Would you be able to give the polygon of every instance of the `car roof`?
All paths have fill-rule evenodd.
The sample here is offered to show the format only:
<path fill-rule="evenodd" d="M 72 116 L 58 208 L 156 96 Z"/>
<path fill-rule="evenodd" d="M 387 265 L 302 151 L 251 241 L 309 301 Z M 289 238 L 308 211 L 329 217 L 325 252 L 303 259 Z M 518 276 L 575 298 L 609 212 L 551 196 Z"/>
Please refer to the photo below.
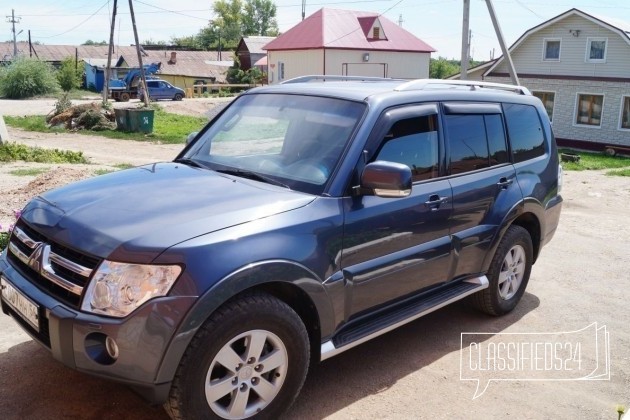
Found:
<path fill-rule="evenodd" d="M 326 96 L 358 101 L 382 101 L 389 102 L 396 99 L 413 98 L 425 100 L 492 100 L 496 101 L 510 99 L 514 100 L 518 97 L 525 99 L 532 96 L 527 88 L 520 86 L 477 81 L 468 81 L 432 79 L 424 79 L 412 80 L 343 76 L 305 76 L 288 80 L 282 83 L 253 89 L 246 93 L 278 93 L 320 96 Z"/>

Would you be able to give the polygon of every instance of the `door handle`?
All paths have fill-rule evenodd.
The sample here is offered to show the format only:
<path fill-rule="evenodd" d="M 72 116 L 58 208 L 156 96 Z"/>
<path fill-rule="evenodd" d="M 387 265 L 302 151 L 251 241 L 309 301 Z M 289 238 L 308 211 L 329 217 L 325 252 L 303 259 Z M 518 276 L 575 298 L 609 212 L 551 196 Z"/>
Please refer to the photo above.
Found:
<path fill-rule="evenodd" d="M 445 203 L 448 201 L 448 197 L 442 196 L 437 195 L 439 194 L 435 194 L 430 196 L 428 201 L 425 202 L 425 205 L 429 207 L 432 211 L 436 211 L 439 209 L 440 205 Z"/>
<path fill-rule="evenodd" d="M 506 177 L 502 177 L 497 184 L 497 186 L 501 189 L 505 190 L 506 189 L 513 183 L 513 179 L 507 179 Z"/>

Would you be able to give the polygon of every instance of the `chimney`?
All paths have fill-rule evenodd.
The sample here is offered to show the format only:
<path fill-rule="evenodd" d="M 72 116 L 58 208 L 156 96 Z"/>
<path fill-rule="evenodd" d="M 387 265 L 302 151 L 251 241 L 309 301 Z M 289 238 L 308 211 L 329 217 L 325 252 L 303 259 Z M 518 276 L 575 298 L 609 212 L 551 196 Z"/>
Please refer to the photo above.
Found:
<path fill-rule="evenodd" d="M 174 50 L 172 53 L 171 51 L 171 56 L 168 62 L 168 64 L 176 64 L 177 62 L 177 54 Z"/>

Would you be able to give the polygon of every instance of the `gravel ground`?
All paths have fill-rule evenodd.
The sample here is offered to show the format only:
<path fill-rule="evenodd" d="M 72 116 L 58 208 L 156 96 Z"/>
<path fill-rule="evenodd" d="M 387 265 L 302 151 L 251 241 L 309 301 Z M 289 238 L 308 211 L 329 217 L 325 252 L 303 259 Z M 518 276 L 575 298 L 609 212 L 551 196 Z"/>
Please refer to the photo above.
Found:
<path fill-rule="evenodd" d="M 501 419 L 509 417 L 535 419 L 617 419 L 616 404 L 630 404 L 630 331 L 628 327 L 630 291 L 630 205 L 630 178 L 611 177 L 595 172 L 565 172 L 564 205 L 559 230 L 534 267 L 527 291 L 516 310 L 504 317 L 492 318 L 478 313 L 463 303 L 452 305 L 318 365 L 310 373 L 304 388 L 286 418 L 315 419 L 323 418 L 338 419 Z M 7 419 L 166 419 L 160 408 L 150 407 L 125 386 L 75 372 L 54 361 L 48 352 L 35 343 L 8 317 L 0 316 L 0 418 Z M 515 381 L 491 382 L 482 397 L 472 399 L 476 387 L 473 382 L 460 380 L 460 345 L 462 332 L 517 333 L 552 333 L 579 330 L 595 322 L 606 327 L 610 335 L 610 379 L 594 381 Z M 52 138 L 11 130 L 10 134 L 19 142 L 84 151 L 97 166 L 128 162 L 134 164 L 172 159 L 179 147 L 112 140 L 90 141 L 74 135 L 58 135 Z M 0 208 L 6 207 L 7 197 L 17 190 L 23 192 L 20 200 L 38 192 L 43 178 L 8 176 L 9 165 L 0 165 Z M 63 182 L 78 168 L 63 165 L 48 182 Z M 90 176 L 91 166 L 77 170 L 79 174 Z"/>

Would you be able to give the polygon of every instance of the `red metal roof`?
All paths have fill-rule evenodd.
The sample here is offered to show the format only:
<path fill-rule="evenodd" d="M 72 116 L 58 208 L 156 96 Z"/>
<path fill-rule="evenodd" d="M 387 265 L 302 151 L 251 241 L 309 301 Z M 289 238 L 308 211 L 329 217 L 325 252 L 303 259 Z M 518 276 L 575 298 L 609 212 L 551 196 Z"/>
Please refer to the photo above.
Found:
<path fill-rule="evenodd" d="M 432 47 L 412 34 L 388 19 L 373 12 L 322 8 L 262 48 L 266 50 L 297 50 L 326 48 L 339 49 L 382 50 L 412 52 L 435 52 Z M 382 28 L 380 40 L 370 38 L 370 29 L 378 19 Z"/>

